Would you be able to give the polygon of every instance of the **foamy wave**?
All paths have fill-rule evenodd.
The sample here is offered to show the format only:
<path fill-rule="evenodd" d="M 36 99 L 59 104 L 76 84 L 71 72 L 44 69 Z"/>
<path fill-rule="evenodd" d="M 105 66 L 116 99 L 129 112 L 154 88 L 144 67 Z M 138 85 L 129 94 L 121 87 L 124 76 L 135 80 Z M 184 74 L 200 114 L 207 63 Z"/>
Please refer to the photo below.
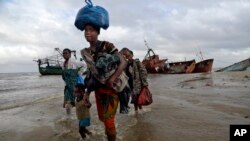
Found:
<path fill-rule="evenodd" d="M 52 95 L 54 96 L 39 98 L 40 99 L 36 99 L 32 101 L 21 103 L 16 103 L 11 105 L 7 105 L 2 107 L 0 107 L 0 111 L 11 109 L 25 106 L 30 105 L 37 103 L 45 102 L 46 101 L 50 101 L 50 100 L 58 98 L 63 97 L 62 95 Z"/>

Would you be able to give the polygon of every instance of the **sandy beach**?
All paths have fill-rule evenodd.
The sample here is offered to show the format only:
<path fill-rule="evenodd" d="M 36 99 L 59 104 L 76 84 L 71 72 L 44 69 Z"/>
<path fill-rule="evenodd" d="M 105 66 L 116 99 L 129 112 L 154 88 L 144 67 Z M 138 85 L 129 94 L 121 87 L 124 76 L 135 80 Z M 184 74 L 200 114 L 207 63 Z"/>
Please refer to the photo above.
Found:
<path fill-rule="evenodd" d="M 116 119 L 117 123 L 118 141 L 229 141 L 229 124 L 250 124 L 250 72 L 225 72 L 223 73 L 199 74 L 169 75 L 149 75 L 150 89 L 152 91 L 154 100 L 153 104 L 145 107 L 139 113 L 135 113 L 131 104 L 131 109 L 129 114 L 121 114 L 117 113 Z M 62 107 L 63 93 L 59 93 L 55 96 L 48 99 L 43 99 L 17 107 L 2 109 L 0 111 L 0 140 L 9 141 L 78 141 L 80 137 L 78 133 L 78 121 L 74 113 L 70 119 L 66 117 L 65 111 Z M 94 94 L 91 94 L 91 101 L 93 105 L 91 108 L 91 125 L 89 128 L 94 134 L 86 139 L 90 141 L 102 141 L 106 140 L 102 123 L 98 120 L 94 98 Z"/>

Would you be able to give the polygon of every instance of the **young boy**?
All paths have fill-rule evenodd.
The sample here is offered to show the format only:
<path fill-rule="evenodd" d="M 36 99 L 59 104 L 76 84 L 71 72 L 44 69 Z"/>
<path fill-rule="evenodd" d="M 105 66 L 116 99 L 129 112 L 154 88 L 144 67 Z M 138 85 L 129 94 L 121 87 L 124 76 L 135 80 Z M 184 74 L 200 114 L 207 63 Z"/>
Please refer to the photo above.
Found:
<path fill-rule="evenodd" d="M 86 94 L 85 91 L 86 86 L 82 84 L 78 84 L 75 87 L 76 104 L 75 102 L 76 109 L 76 113 L 77 117 L 79 120 L 79 132 L 82 138 L 84 139 L 86 136 L 86 134 L 91 135 L 92 133 L 88 130 L 85 128 L 88 126 L 90 126 L 90 115 L 89 108 L 91 107 L 91 103 L 87 100 L 84 101 L 83 98 L 84 94 Z"/>

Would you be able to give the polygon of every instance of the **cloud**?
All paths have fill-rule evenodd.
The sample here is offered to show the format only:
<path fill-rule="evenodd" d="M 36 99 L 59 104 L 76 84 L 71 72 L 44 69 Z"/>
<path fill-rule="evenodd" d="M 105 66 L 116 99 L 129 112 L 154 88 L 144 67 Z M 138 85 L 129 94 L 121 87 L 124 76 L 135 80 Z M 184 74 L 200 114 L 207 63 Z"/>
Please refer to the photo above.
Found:
<path fill-rule="evenodd" d="M 215 58 L 214 67 L 222 67 L 244 59 L 248 58 L 250 53 L 250 26 L 249 28 L 250 20 L 250 2 L 246 0 L 237 1 L 233 0 L 212 0 L 208 1 L 192 0 L 163 0 L 157 0 L 153 1 L 147 0 L 128 0 L 124 1 L 100 0 L 94 0 L 94 4 L 103 6 L 109 11 L 110 19 L 110 26 L 108 30 L 102 30 L 99 39 L 113 42 L 117 48 L 127 47 L 132 49 L 138 58 L 143 59 L 147 49 L 144 43 L 145 38 L 149 46 L 161 57 L 166 57 L 174 61 L 178 61 L 186 59 L 197 59 L 196 54 L 201 50 L 206 58 Z M 90 46 L 85 40 L 83 32 L 74 27 L 74 22 L 76 14 L 81 7 L 85 5 L 84 1 L 75 0 L 69 1 L 54 0 L 52 1 L 47 0 L 39 1 L 27 0 L 23 1 L 19 0 L 12 0 L 8 1 L 0 1 L 0 52 L 0 72 L 8 72 L 7 63 L 10 69 L 26 67 L 18 70 L 27 71 L 37 71 L 36 65 L 32 60 L 37 57 L 48 56 L 52 54 L 55 47 L 64 48 L 71 48 L 78 51 L 82 48 Z M 228 58 L 229 54 L 234 57 Z"/>

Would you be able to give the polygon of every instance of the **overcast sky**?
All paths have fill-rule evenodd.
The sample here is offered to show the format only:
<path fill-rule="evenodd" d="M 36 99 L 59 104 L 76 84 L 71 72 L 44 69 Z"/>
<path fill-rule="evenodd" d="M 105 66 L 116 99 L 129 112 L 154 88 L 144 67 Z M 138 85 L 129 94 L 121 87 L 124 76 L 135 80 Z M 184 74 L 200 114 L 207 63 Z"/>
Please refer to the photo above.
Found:
<path fill-rule="evenodd" d="M 99 39 L 112 42 L 119 49 L 125 46 L 133 50 L 136 57 L 142 60 L 146 53 L 147 49 L 143 42 L 145 38 L 149 46 L 162 58 L 168 58 L 170 62 L 194 59 L 200 61 L 196 54 L 200 51 L 203 53 L 204 58 L 214 58 L 214 67 L 224 67 L 250 57 L 250 0 L 145 0 L 92 0 L 93 4 L 102 6 L 108 10 L 110 18 L 110 27 L 106 30 L 102 30 Z M 70 48 L 78 51 L 88 45 L 81 31 L 75 28 L 74 23 L 76 14 L 81 7 L 85 6 L 84 0 L 0 0 L 0 72 L 38 72 L 37 63 L 31 60 L 41 57 L 53 55 L 55 47 L 64 48 Z"/>

